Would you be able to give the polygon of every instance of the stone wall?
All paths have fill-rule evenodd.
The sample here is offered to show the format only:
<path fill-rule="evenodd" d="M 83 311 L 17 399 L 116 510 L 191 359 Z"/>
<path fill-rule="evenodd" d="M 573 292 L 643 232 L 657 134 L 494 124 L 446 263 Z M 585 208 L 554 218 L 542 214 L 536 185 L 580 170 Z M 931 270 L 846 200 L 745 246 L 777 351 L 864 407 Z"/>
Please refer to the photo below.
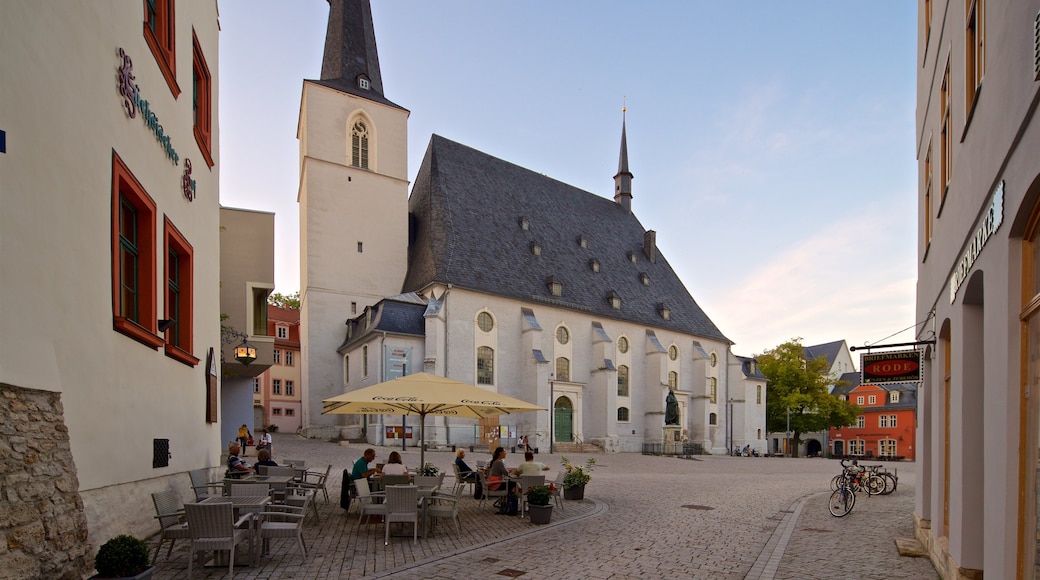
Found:
<path fill-rule="evenodd" d="M 88 529 L 72 454 L 59 393 L 25 389 L 0 383 L 0 580 L 34 578 L 79 579 L 92 570 L 93 564 L 88 541 Z"/>

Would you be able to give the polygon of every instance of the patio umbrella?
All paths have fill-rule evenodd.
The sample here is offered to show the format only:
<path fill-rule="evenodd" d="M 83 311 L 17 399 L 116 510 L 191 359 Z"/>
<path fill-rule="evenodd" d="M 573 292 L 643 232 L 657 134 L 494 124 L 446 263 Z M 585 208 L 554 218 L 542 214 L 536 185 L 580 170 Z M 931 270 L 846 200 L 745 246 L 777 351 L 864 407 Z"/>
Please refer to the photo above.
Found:
<path fill-rule="evenodd" d="M 414 415 L 420 416 L 420 468 L 425 465 L 424 456 L 424 428 L 426 415 L 479 418 L 545 409 L 531 403 L 466 383 L 427 373 L 418 373 L 405 376 L 323 400 L 323 414 Z"/>

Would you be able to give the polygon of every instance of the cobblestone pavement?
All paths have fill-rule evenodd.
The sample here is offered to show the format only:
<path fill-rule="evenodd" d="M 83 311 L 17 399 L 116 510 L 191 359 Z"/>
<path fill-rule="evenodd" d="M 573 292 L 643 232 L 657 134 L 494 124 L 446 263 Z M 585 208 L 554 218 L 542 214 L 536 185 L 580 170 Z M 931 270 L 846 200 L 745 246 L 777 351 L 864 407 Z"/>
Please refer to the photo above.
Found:
<path fill-rule="evenodd" d="M 911 536 L 914 475 L 909 464 L 899 464 L 900 487 L 892 496 L 860 497 L 854 511 L 844 518 L 833 518 L 825 509 L 830 478 L 839 470 L 838 462 L 816 459 L 702 457 L 694 460 L 625 454 L 596 455 L 597 465 L 583 501 L 564 501 L 564 511 L 554 508 L 550 525 L 541 527 L 521 518 L 494 515 L 489 501 L 482 509 L 470 495 L 464 499 L 460 517 L 463 530 L 458 534 L 449 522 L 440 522 L 433 533 L 413 544 L 410 536 L 393 538 L 384 548 L 382 523 L 358 527 L 356 505 L 346 514 L 338 505 L 343 471 L 362 453 L 364 446 L 345 446 L 275 433 L 275 459 L 306 459 L 309 466 L 333 465 L 328 484 L 330 503 L 319 500 L 321 524 L 309 519 L 304 533 L 309 552 L 305 563 L 293 541 L 274 541 L 270 554 L 253 565 L 236 569 L 236 579 L 296 578 L 321 579 L 376 577 L 453 579 L 498 577 L 623 579 L 632 578 L 812 579 L 856 576 L 862 578 L 938 578 L 927 559 L 899 557 L 893 538 Z M 155 580 L 187 578 L 188 543 L 180 541 L 169 560 L 160 559 Z M 425 459 L 448 471 L 455 455 L 448 451 L 428 451 Z M 196 564 L 196 578 L 219 578 L 227 576 L 227 567 L 202 570 Z M 542 454 L 537 458 L 550 466 L 549 479 L 559 470 L 559 455 Z M 406 466 L 418 465 L 419 453 L 411 448 L 403 455 Z M 393 448 L 377 447 L 377 461 L 384 459 Z M 488 454 L 477 451 L 468 455 L 471 465 Z M 511 453 L 506 464 L 514 467 L 522 459 Z M 573 454 L 567 458 L 582 463 L 587 455 Z M 246 561 L 244 552 L 235 561 Z"/>

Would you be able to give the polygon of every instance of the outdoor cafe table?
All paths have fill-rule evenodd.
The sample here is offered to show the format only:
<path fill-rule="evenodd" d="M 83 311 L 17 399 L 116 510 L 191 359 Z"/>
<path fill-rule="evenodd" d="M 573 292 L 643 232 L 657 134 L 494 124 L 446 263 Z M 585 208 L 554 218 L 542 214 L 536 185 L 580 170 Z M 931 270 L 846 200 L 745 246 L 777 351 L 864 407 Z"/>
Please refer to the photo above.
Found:
<path fill-rule="evenodd" d="M 225 485 L 225 494 L 230 495 L 230 486 L 236 484 L 255 484 L 264 483 L 268 484 L 269 490 L 284 492 L 289 483 L 294 480 L 293 476 L 285 475 L 281 476 L 277 475 L 250 475 L 242 478 L 226 478 L 223 480 Z"/>

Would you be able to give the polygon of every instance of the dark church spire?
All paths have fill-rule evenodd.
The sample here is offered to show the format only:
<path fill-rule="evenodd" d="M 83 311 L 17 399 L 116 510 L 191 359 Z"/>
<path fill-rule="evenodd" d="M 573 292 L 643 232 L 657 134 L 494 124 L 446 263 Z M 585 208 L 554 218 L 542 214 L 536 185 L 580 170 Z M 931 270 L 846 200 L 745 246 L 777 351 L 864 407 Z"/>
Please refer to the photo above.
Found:
<path fill-rule="evenodd" d="M 370 2 L 366 0 L 329 0 L 330 9 L 322 69 L 321 80 L 330 80 L 343 79 L 352 86 L 363 91 L 371 91 L 383 98 L 383 91 Z"/>
<path fill-rule="evenodd" d="M 623 107 L 623 119 L 620 154 L 619 158 L 618 173 L 614 176 L 615 184 L 615 194 L 614 198 L 615 202 L 622 206 L 626 211 L 631 212 L 632 190 L 632 182 L 633 176 L 629 169 L 627 147 L 626 127 L 625 116 L 627 111 L 627 107 Z"/>

